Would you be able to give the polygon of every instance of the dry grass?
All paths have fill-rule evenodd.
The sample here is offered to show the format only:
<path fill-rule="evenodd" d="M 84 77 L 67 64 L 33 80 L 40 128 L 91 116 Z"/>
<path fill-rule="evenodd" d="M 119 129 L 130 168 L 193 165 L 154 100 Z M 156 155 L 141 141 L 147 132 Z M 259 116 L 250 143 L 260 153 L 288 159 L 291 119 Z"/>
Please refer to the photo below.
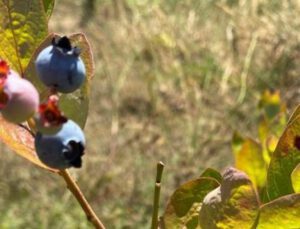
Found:
<path fill-rule="evenodd" d="M 163 179 L 162 197 L 162 207 L 166 204 L 167 198 L 175 187 L 188 179 L 198 176 L 205 167 L 223 168 L 233 163 L 230 148 L 230 141 L 233 129 L 237 129 L 246 134 L 256 135 L 256 123 L 259 116 L 256 106 L 261 92 L 268 88 L 280 90 L 290 109 L 299 101 L 299 79 L 300 45 L 299 20 L 295 20 L 300 12 L 300 5 L 298 1 L 237 0 L 203 1 L 196 0 L 182 1 L 97 0 L 94 17 L 82 22 L 83 14 L 81 1 L 59 0 L 50 25 L 52 31 L 67 34 L 81 31 L 86 33 L 92 43 L 96 64 L 96 74 L 93 82 L 90 114 L 85 131 L 88 139 L 88 152 L 83 169 L 74 172 L 82 189 L 108 228 L 149 228 L 156 162 L 162 160 L 167 165 Z M 38 169 L 7 151 L 4 151 L 0 166 L 3 179 L 0 183 L 1 196 L 0 201 L 0 228 L 89 228 L 80 209 L 68 192 L 63 189 L 63 183 L 59 178 Z"/>

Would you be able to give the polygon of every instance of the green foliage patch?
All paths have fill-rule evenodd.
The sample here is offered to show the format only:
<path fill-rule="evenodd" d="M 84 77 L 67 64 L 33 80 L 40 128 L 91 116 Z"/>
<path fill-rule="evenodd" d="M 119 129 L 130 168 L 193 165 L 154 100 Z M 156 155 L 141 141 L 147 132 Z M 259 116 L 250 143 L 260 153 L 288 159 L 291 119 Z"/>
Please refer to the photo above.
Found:
<path fill-rule="evenodd" d="M 166 208 L 162 221 L 163 228 L 184 228 L 193 229 L 200 228 L 204 229 L 219 228 L 225 229 L 230 228 L 296 228 L 300 226 L 299 213 L 299 174 L 300 152 L 300 117 L 298 116 L 299 106 L 288 121 L 286 121 L 285 106 L 280 100 L 280 96 L 278 92 L 274 92 L 266 91 L 262 96 L 259 106 L 263 114 L 259 127 L 259 131 L 261 135 L 260 141 L 256 141 L 250 138 L 243 137 L 236 132 L 233 136 L 232 143 L 232 147 L 236 168 L 227 168 L 221 178 L 218 172 L 212 169 L 206 169 L 200 177 L 212 177 L 218 179 L 218 187 L 213 190 L 209 190 L 205 196 L 198 200 L 190 199 L 198 207 L 196 214 L 193 208 L 194 218 L 190 217 L 190 211 L 184 211 L 179 214 L 175 214 L 177 210 L 170 211 L 170 203 L 172 203 L 175 207 L 177 203 L 181 203 L 180 209 L 192 209 L 190 201 L 184 201 L 190 196 L 189 193 L 202 193 L 198 191 L 208 186 L 208 178 L 201 181 L 206 183 L 197 188 L 184 184 L 178 188 L 170 198 L 170 202 Z M 277 138 L 280 128 L 283 134 Z M 283 131 L 283 121 L 287 125 Z M 193 180 L 188 183 L 191 184 L 198 180 Z M 275 148 L 269 144 L 277 145 Z M 196 215 L 200 216 L 196 221 Z M 185 220 L 187 217 L 190 221 Z"/>

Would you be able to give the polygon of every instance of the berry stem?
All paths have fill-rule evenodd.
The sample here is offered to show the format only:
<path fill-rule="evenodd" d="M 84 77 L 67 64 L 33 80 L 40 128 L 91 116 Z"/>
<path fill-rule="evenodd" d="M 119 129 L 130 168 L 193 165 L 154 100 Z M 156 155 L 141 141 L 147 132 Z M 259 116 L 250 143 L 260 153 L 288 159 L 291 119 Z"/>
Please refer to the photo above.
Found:
<path fill-rule="evenodd" d="M 160 197 L 161 181 L 162 175 L 163 173 L 164 165 L 161 161 L 157 163 L 157 169 L 155 187 L 154 194 L 153 207 L 152 220 L 151 229 L 157 229 L 158 227 L 158 222 L 159 204 Z"/>
<path fill-rule="evenodd" d="M 36 132 L 32 131 L 32 129 L 23 124 L 19 123 L 18 126 L 22 128 L 28 132 L 33 138 L 35 137 L 35 133 Z"/>
<path fill-rule="evenodd" d="M 93 210 L 81 191 L 79 187 L 75 181 L 73 179 L 70 174 L 67 170 L 60 170 L 59 173 L 64 179 L 67 185 L 67 187 L 75 197 L 80 204 L 86 215 L 88 220 L 93 224 L 96 229 L 105 229 L 104 225 L 102 223 Z"/>

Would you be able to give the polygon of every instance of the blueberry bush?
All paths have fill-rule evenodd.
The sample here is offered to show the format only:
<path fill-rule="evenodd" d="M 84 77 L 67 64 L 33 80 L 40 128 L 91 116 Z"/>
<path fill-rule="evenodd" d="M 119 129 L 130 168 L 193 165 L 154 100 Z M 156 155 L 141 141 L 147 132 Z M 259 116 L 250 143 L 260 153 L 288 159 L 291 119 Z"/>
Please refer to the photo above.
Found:
<path fill-rule="evenodd" d="M 104 228 L 77 185 L 70 175 L 65 169 L 72 167 L 81 168 L 85 145 L 85 138 L 82 129 L 85 124 L 88 113 L 88 94 L 90 82 L 93 75 L 93 59 L 89 44 L 84 34 L 74 34 L 67 37 L 56 34 L 48 34 L 48 21 L 54 6 L 54 0 L 28 0 L 24 1 L 0 1 L 0 10 L 1 31 L 2 35 L 0 53 L 0 74 L 1 126 L 1 138 L 4 143 L 18 154 L 37 165 L 51 172 L 61 175 L 65 180 L 69 189 L 78 200 L 86 214 L 89 221 L 97 228 Z"/>
<path fill-rule="evenodd" d="M 279 91 L 265 91 L 261 97 L 259 108 L 262 115 L 258 128 L 258 140 L 242 136 L 239 132 L 234 133 L 232 141 L 232 149 L 235 160 L 235 168 L 231 167 L 225 170 L 222 174 L 215 170 L 210 168 L 204 171 L 197 179 L 189 181 L 181 185 L 172 195 L 160 221 L 162 228 L 202 228 L 206 229 L 217 228 L 296 228 L 300 227 L 299 212 L 300 197 L 299 193 L 299 178 L 300 146 L 299 142 L 300 130 L 300 107 L 299 105 L 289 119 L 287 119 L 286 105 L 280 99 Z"/>
<path fill-rule="evenodd" d="M 54 6 L 54 0 L 1 0 L 0 5 L 0 28 L 2 36 L 0 47 L 0 107 L 1 111 L 0 124 L 0 139 L 17 154 L 48 171 L 60 175 L 66 182 L 69 189 L 81 205 L 89 221 L 97 228 L 105 228 L 66 169 L 73 167 L 80 168 L 83 162 L 86 142 L 83 131 L 88 116 L 89 100 L 89 93 L 94 68 L 92 52 L 88 41 L 84 34 L 76 33 L 66 36 L 48 32 L 48 22 Z M 158 217 L 159 203 L 163 164 L 158 162 L 153 205 L 152 228 L 205 228 L 300 228 L 299 214 L 300 210 L 300 184 L 299 180 L 300 172 L 300 107 L 298 107 L 288 120 L 285 103 L 281 102 L 279 92 L 266 91 L 262 96 L 259 106 L 262 114 L 258 130 L 258 140 L 247 137 L 237 132 L 233 135 L 232 149 L 235 160 L 235 166 L 226 169 L 222 174 L 211 168 L 207 169 L 195 179 L 185 183 L 175 190 L 168 203 L 162 216 Z"/>

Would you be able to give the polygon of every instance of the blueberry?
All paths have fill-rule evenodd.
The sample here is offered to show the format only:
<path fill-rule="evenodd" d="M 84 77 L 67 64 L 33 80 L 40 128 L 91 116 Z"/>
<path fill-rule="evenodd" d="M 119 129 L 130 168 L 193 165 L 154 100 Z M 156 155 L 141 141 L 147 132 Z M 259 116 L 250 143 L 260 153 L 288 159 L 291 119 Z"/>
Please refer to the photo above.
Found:
<path fill-rule="evenodd" d="M 85 138 L 83 133 L 80 127 L 72 120 L 68 120 L 56 134 L 52 135 L 43 134 L 38 131 L 35 138 L 35 148 L 38 156 L 41 161 L 45 164 L 53 168 L 58 169 L 65 169 L 71 167 L 80 168 L 82 164 L 82 157 L 84 153 L 85 143 Z"/>
<path fill-rule="evenodd" d="M 39 95 L 37 91 L 33 85 L 27 80 L 23 79 L 14 71 L 8 68 L 8 66 L 4 61 L 0 61 L 0 110 L 4 118 L 10 122 L 19 123 L 23 122 L 30 118 L 37 110 L 39 102 Z M 3 69 L 5 65 L 7 66 L 6 70 Z"/>
<path fill-rule="evenodd" d="M 67 37 L 63 37 L 56 40 L 53 38 L 52 44 L 41 51 L 37 57 L 35 64 L 38 75 L 41 81 L 47 86 L 55 89 L 59 92 L 65 93 L 69 93 L 74 91 L 80 87 L 84 81 L 85 77 L 86 71 L 84 64 L 82 60 L 79 56 L 81 51 L 76 47 L 72 47 L 70 41 Z"/>

